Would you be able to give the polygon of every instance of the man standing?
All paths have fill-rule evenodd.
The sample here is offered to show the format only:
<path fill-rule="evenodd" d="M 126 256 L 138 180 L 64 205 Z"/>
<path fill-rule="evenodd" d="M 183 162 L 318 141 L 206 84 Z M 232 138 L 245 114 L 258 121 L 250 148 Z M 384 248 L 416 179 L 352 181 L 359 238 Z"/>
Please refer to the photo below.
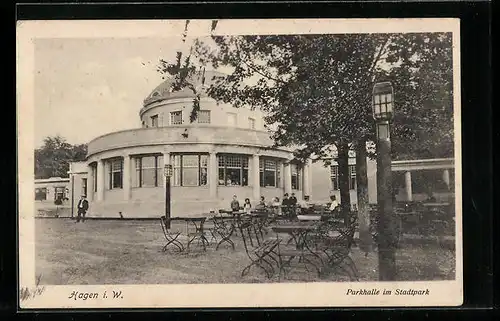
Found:
<path fill-rule="evenodd" d="M 79 222 L 81 217 L 83 222 L 85 221 L 85 216 L 89 206 L 85 195 L 82 195 L 81 198 L 78 203 L 77 208 L 77 214 L 78 212 L 76 223 Z"/>
<path fill-rule="evenodd" d="M 231 210 L 234 212 L 238 212 L 240 209 L 240 205 L 237 199 L 237 196 L 235 195 L 233 195 L 233 200 L 231 202 L 230 207 L 231 205 Z"/>

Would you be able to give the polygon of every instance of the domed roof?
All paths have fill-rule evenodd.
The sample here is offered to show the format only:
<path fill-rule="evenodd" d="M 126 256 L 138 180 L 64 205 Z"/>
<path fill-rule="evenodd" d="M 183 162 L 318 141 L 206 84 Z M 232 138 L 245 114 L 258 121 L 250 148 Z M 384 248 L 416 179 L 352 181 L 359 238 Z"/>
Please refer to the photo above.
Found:
<path fill-rule="evenodd" d="M 171 87 L 173 80 L 172 76 L 163 82 L 154 89 L 144 100 L 143 106 L 146 106 L 155 102 L 169 99 L 178 98 L 190 98 L 194 97 L 193 92 L 188 88 L 183 89 L 179 91 L 172 91 Z M 222 77 L 227 75 L 216 71 L 210 71 L 206 70 L 205 73 L 205 81 L 204 86 L 210 86 L 214 81 L 214 77 Z M 196 87 L 201 87 L 202 83 L 202 74 L 200 73 L 190 78 L 196 83 Z"/>

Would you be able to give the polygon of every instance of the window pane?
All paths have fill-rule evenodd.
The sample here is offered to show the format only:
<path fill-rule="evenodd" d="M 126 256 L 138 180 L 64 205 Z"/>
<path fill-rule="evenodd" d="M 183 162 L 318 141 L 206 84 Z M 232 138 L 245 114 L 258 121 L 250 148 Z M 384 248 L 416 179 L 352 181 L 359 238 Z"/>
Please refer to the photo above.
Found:
<path fill-rule="evenodd" d="M 380 95 L 381 103 L 385 103 L 386 101 L 386 95 Z"/>
<path fill-rule="evenodd" d="M 171 124 L 173 125 L 182 124 L 182 111 L 178 111 L 174 112 L 171 112 Z"/>
<path fill-rule="evenodd" d="M 142 186 L 145 187 L 154 187 L 155 185 L 155 177 L 156 169 L 154 168 L 143 168 L 142 173 Z"/>
<path fill-rule="evenodd" d="M 392 94 L 387 94 L 386 97 L 386 101 L 388 102 L 392 102 Z"/>
<path fill-rule="evenodd" d="M 207 173 L 207 168 L 201 168 L 200 173 L 200 185 L 202 186 L 206 186 L 208 184 Z"/>
<path fill-rule="evenodd" d="M 173 160 L 173 165 L 176 167 L 180 167 L 181 161 L 181 156 L 179 155 L 174 155 Z"/>
<path fill-rule="evenodd" d="M 121 171 L 122 167 L 122 160 L 120 159 L 118 160 L 114 160 L 111 165 L 112 169 L 112 171 Z"/>
<path fill-rule="evenodd" d="M 238 186 L 241 185 L 241 169 L 239 169 L 227 168 L 226 175 L 226 185 Z"/>
<path fill-rule="evenodd" d="M 210 123 L 210 111 L 208 110 L 200 110 L 198 113 L 198 123 Z"/>
<path fill-rule="evenodd" d="M 243 175 L 242 182 L 242 186 L 248 186 L 248 169 L 243 169 Z"/>
<path fill-rule="evenodd" d="M 223 168 L 219 168 L 218 171 L 219 176 L 218 176 L 219 181 L 219 185 L 225 185 L 224 172 L 224 168 L 222 167 Z"/>
<path fill-rule="evenodd" d="M 153 156 L 149 157 L 143 157 L 142 160 L 142 167 L 143 169 L 148 168 L 155 168 L 155 157 Z"/>
<path fill-rule="evenodd" d="M 182 181 L 182 185 L 185 186 L 197 186 L 198 184 L 198 168 L 188 168 L 184 167 L 183 170 Z"/>
<path fill-rule="evenodd" d="M 264 185 L 267 187 L 274 187 L 276 186 L 275 173 L 274 171 L 266 171 L 268 170 L 264 171 Z"/>
<path fill-rule="evenodd" d="M 121 188 L 122 186 L 122 175 L 121 171 L 117 171 L 119 172 L 113 172 L 112 179 L 113 180 L 112 185 L 113 188 Z"/>
<path fill-rule="evenodd" d="M 180 167 L 175 167 L 173 171 L 173 185 L 176 186 L 180 186 L 181 184 L 181 171 Z"/>
<path fill-rule="evenodd" d="M 265 170 L 271 170 L 275 171 L 276 169 L 276 161 L 272 160 L 265 160 Z"/>
<path fill-rule="evenodd" d="M 198 167 L 199 163 L 199 156 L 197 155 L 183 155 L 182 158 L 182 165 L 184 168 L 187 167 Z"/>
<path fill-rule="evenodd" d="M 374 100 L 375 98 L 375 104 L 379 104 L 380 102 L 380 96 L 379 95 L 375 95 Z"/>
<path fill-rule="evenodd" d="M 208 156 L 206 155 L 201 155 L 200 157 L 201 163 L 201 167 L 207 167 L 208 165 Z"/>
<path fill-rule="evenodd" d="M 375 115 L 379 115 L 380 113 L 380 104 L 377 104 L 376 102 L 375 107 Z"/>

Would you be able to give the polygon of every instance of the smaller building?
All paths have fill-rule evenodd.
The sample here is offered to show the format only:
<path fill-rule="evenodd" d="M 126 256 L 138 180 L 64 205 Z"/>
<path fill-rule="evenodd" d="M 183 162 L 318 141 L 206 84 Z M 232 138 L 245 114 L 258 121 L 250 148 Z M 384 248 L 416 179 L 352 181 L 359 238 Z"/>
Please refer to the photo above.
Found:
<path fill-rule="evenodd" d="M 70 200 L 70 192 L 69 188 L 70 178 L 53 177 L 45 179 L 35 179 L 35 201 L 42 203 L 49 203 L 54 204 L 55 201 L 59 199 L 63 202 Z"/>

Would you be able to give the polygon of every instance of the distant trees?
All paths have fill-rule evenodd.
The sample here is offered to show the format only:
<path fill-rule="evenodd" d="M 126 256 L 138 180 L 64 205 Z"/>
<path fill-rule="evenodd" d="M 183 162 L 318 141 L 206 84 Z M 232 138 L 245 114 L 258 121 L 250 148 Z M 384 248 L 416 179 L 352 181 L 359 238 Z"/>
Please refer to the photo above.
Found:
<path fill-rule="evenodd" d="M 81 161 L 85 160 L 87 152 L 87 144 L 81 144 L 73 145 L 66 142 L 66 139 L 58 135 L 50 137 L 46 137 L 44 140 L 44 144 L 41 148 L 35 149 L 35 178 L 38 179 L 53 177 L 68 177 L 69 166 L 69 162 L 76 161 Z"/>

